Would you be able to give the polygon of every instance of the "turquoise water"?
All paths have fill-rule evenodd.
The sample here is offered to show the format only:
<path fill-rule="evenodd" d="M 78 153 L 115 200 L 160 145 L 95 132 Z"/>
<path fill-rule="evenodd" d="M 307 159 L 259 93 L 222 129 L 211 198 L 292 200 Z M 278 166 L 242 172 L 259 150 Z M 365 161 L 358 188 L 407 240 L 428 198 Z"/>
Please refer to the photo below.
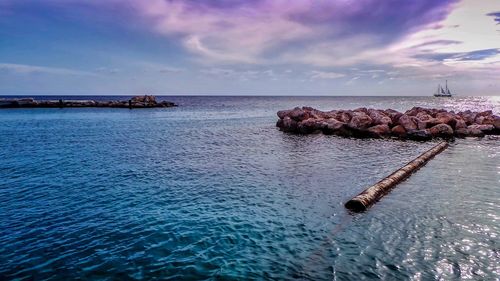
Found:
<path fill-rule="evenodd" d="M 495 137 L 459 140 L 365 213 L 352 215 L 342 207 L 345 201 L 431 147 L 433 143 L 346 139 L 321 135 L 296 136 L 282 133 L 275 128 L 276 111 L 306 104 L 322 109 L 369 107 L 405 110 L 415 106 L 432 106 L 458 110 L 500 110 L 500 98 L 465 98 L 443 99 L 428 98 L 346 97 L 168 97 L 181 106 L 176 108 L 137 110 L 100 108 L 64 109 L 0 109 L 0 279 L 147 279 L 156 278 L 176 280 L 211 279 L 221 280 L 264 279 L 345 280 L 383 279 L 390 280 L 497 280 L 500 275 L 500 140 Z"/>

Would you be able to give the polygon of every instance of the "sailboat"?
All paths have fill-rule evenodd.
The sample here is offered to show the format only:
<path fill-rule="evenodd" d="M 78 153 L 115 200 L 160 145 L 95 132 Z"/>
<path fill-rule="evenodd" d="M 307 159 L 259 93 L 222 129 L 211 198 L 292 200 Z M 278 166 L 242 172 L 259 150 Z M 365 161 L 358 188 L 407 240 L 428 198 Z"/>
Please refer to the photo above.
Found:
<path fill-rule="evenodd" d="M 446 84 L 444 89 L 439 83 L 438 88 L 436 93 L 434 93 L 435 98 L 436 97 L 452 97 L 451 91 L 449 89 L 447 85 L 447 81 L 446 79 Z"/>

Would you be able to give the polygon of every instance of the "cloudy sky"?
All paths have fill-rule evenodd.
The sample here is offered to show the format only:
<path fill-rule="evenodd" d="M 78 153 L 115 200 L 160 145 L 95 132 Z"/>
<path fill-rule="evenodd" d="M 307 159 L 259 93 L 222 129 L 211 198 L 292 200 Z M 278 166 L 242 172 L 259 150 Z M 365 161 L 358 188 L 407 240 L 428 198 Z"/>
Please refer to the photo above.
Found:
<path fill-rule="evenodd" d="M 431 95 L 439 83 L 448 79 L 452 90 L 458 95 L 500 95 L 500 0 L 142 0 L 0 0 L 0 95 L 70 94 L 133 94 L 148 93 L 171 95 L 191 94 L 246 95 Z"/>

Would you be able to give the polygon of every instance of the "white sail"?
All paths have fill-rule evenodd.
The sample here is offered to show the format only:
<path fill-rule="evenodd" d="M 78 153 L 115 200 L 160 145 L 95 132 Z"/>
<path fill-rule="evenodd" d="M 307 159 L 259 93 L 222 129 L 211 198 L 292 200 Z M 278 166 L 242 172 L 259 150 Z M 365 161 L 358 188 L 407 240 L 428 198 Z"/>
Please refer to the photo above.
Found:
<path fill-rule="evenodd" d="M 447 79 L 446 82 L 445 87 L 443 87 L 439 84 L 438 83 L 438 88 L 436 94 L 435 92 L 434 96 L 439 97 L 450 97 L 452 96 L 451 92 L 448 87 L 447 84 Z"/>

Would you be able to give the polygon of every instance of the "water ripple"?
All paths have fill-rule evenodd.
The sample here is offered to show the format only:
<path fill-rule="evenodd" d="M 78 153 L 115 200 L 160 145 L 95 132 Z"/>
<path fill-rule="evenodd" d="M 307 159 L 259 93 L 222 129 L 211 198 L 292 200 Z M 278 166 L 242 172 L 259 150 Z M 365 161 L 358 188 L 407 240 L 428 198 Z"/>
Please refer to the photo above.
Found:
<path fill-rule="evenodd" d="M 434 280 L 473 279 L 493 280 L 500 275 L 500 247 L 498 237 L 500 222 L 500 164 L 497 138 L 459 140 L 364 214 L 353 215 L 345 211 L 343 202 L 429 148 L 433 143 L 346 139 L 322 135 L 300 136 L 280 133 L 274 126 L 276 110 L 308 104 L 324 109 L 366 106 L 404 110 L 414 105 L 437 106 L 438 100 L 425 98 L 195 98 L 175 97 L 175 101 L 183 106 L 170 110 L 67 109 L 0 110 L 0 174 L 0 279 L 200 279 L 263 279 L 354 280 L 378 279 L 391 280 Z M 470 109 L 500 111 L 498 100 L 484 98 L 457 98 L 445 101 L 444 107 L 457 110 Z"/>

